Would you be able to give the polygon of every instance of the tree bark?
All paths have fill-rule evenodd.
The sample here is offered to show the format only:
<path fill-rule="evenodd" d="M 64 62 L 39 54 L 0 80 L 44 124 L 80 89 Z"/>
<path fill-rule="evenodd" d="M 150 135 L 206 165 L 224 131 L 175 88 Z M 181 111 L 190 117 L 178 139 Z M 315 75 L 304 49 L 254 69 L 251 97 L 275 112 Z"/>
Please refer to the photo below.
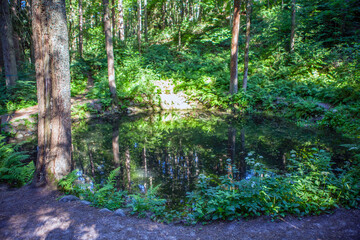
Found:
<path fill-rule="evenodd" d="M 232 34 L 231 51 L 230 72 L 230 94 L 236 94 L 238 91 L 238 39 L 239 35 L 240 15 L 240 9 L 241 5 L 240 0 L 234 0 L 234 14 L 233 19 Z"/>
<path fill-rule="evenodd" d="M 138 24 L 137 22 L 138 27 L 137 31 L 138 45 L 139 52 L 141 55 L 141 33 L 142 29 L 141 16 L 141 0 L 137 0 L 138 7 L 137 16 Z"/>
<path fill-rule="evenodd" d="M 81 58 L 83 58 L 83 15 L 82 0 L 79 0 L 79 30 L 79 53 Z"/>
<path fill-rule="evenodd" d="M 245 93 L 247 89 L 248 73 L 249 54 L 250 35 L 251 17 L 251 0 L 248 0 L 247 2 L 246 15 L 246 39 L 244 57 L 244 70 L 243 85 L 243 89 Z"/>
<path fill-rule="evenodd" d="M 111 15 L 112 23 L 111 21 L 112 29 L 112 35 L 113 33 L 112 37 L 114 38 L 115 37 L 116 29 L 115 18 L 116 20 L 115 5 L 115 0 L 111 0 Z"/>
<path fill-rule="evenodd" d="M 148 20 L 147 5 L 147 0 L 144 0 L 144 26 L 145 40 L 146 44 L 148 41 Z"/>
<path fill-rule="evenodd" d="M 119 37 L 121 41 L 124 41 L 125 39 L 125 34 L 124 19 L 123 2 L 123 0 L 118 0 L 118 8 L 119 14 L 118 23 Z"/>
<path fill-rule="evenodd" d="M 38 186 L 45 184 L 52 185 L 70 172 L 71 166 L 71 114 L 70 91 L 70 76 L 69 55 L 67 27 L 65 7 L 65 0 L 55 0 L 51 1 L 43 0 L 33 0 L 32 14 L 33 41 L 35 45 L 35 65 L 37 84 L 38 108 L 39 108 L 38 121 L 38 152 L 36 164 L 36 170 L 34 178 L 34 183 Z"/>
<path fill-rule="evenodd" d="M 103 0 L 104 12 L 104 23 L 105 39 L 107 56 L 108 68 L 108 73 L 109 87 L 112 99 L 112 103 L 113 107 L 117 106 L 118 102 L 115 79 L 114 58 L 113 47 L 113 43 L 111 30 L 111 26 L 109 14 L 109 0 Z"/>
<path fill-rule="evenodd" d="M 294 50 L 295 31 L 296 23 L 296 18 L 295 20 L 296 14 L 296 0 L 292 0 L 292 19 L 291 17 L 292 21 L 291 29 L 290 44 L 290 52 L 292 53 Z"/>
<path fill-rule="evenodd" d="M 15 85 L 18 78 L 17 68 L 16 61 L 16 56 L 14 44 L 12 23 L 10 16 L 9 6 L 9 2 L 6 0 L 0 0 L 1 4 L 0 16 L 1 18 L 0 25 L 1 23 L 0 29 L 3 57 L 4 65 L 5 75 L 6 87 L 10 87 Z"/>

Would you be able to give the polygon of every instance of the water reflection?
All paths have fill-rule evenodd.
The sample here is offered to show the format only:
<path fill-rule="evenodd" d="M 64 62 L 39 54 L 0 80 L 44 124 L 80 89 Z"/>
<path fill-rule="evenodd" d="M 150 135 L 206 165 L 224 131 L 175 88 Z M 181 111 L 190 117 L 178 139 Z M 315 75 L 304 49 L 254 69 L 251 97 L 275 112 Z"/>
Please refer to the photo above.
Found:
<path fill-rule="evenodd" d="M 160 193 L 173 204 L 179 203 L 184 197 L 186 192 L 192 190 L 200 173 L 216 176 L 224 175 L 228 172 L 229 166 L 227 159 L 236 166 L 239 171 L 230 173 L 231 177 L 241 179 L 248 177 L 251 170 L 246 166 L 245 158 L 251 150 L 263 157 L 263 163 L 269 167 L 284 170 L 286 165 L 286 159 L 292 149 L 299 150 L 309 147 L 316 147 L 329 150 L 334 153 L 335 159 L 339 161 L 346 158 L 346 151 L 337 146 L 344 143 L 351 143 L 350 139 L 344 139 L 335 133 L 298 128 L 294 125 L 282 122 L 277 119 L 268 119 L 261 116 L 254 116 L 238 118 L 230 116 L 218 115 L 211 115 L 203 113 L 189 113 L 185 116 L 181 116 L 176 113 L 146 115 L 113 119 L 97 119 L 86 122 L 77 123 L 73 128 L 73 156 L 77 167 L 86 175 L 93 178 L 95 182 L 100 183 L 105 181 L 109 172 L 120 166 L 120 176 L 118 180 L 118 187 L 130 191 L 141 191 L 146 192 L 151 187 L 161 184 Z"/>

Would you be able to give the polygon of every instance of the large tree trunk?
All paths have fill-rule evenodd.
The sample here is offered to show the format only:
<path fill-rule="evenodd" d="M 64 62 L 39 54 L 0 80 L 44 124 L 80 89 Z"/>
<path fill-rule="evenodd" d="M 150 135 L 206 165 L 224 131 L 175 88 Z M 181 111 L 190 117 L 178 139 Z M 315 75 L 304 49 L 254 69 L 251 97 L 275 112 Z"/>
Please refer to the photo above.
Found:
<path fill-rule="evenodd" d="M 295 21 L 296 13 L 296 1 L 294 0 L 292 0 L 292 23 L 291 28 L 290 45 L 290 52 L 293 52 L 294 50 L 294 41 L 295 35 L 296 19 Z"/>
<path fill-rule="evenodd" d="M 236 94 L 238 91 L 238 40 L 239 34 L 240 14 L 240 9 L 241 3 L 240 5 L 240 0 L 234 0 L 234 12 L 233 21 L 232 32 L 231 51 L 230 72 L 230 94 Z"/>
<path fill-rule="evenodd" d="M 138 26 L 137 32 L 138 42 L 138 46 L 139 52 L 141 55 L 141 33 L 142 29 L 141 16 L 141 0 L 137 0 L 138 8 L 137 14 Z"/>
<path fill-rule="evenodd" d="M 17 70 L 16 59 L 16 55 L 14 45 L 12 22 L 11 21 L 9 9 L 9 2 L 6 0 L 0 0 L 1 3 L 0 14 L 1 19 L 0 24 L 0 30 L 2 45 L 3 52 L 3 56 L 5 74 L 6 86 L 9 87 L 15 85 L 18 77 Z"/>
<path fill-rule="evenodd" d="M 251 0 L 248 0 L 247 4 L 246 13 L 246 39 L 244 57 L 244 72 L 243 85 L 243 89 L 245 93 L 247 88 L 248 75 L 248 71 L 249 55 L 250 34 L 250 30 L 251 20 L 250 15 L 251 17 Z"/>
<path fill-rule="evenodd" d="M 81 58 L 83 58 L 83 15 L 82 0 L 79 0 L 79 30 L 79 53 Z"/>
<path fill-rule="evenodd" d="M 65 0 L 55 0 L 51 1 L 43 0 L 33 0 L 32 10 L 33 14 L 32 18 L 33 38 L 35 46 L 35 65 L 37 84 L 38 106 L 39 110 L 38 119 L 38 154 L 36 164 L 36 172 L 34 178 L 34 182 L 39 186 L 45 184 L 51 185 L 56 181 L 68 174 L 71 168 L 71 114 L 70 91 L 70 77 L 69 54 L 65 6 Z"/>
<path fill-rule="evenodd" d="M 109 0 L 103 0 L 104 12 L 104 23 L 105 39 L 107 56 L 108 68 L 108 73 L 109 87 L 112 99 L 112 103 L 113 107 L 117 106 L 118 102 L 115 79 L 114 58 L 113 47 L 113 43 L 111 30 L 111 26 L 109 14 Z"/>
<path fill-rule="evenodd" d="M 119 14 L 118 23 L 119 37 L 121 41 L 124 41 L 125 39 L 125 34 L 124 17 L 123 4 L 123 0 L 118 0 L 118 8 Z"/>

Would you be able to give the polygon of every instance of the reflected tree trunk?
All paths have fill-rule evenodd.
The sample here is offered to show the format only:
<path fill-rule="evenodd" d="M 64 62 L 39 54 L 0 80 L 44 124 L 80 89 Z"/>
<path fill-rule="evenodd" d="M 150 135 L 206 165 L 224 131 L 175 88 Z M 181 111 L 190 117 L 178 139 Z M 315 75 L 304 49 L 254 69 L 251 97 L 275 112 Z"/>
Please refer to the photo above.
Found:
<path fill-rule="evenodd" d="M 131 173 L 130 156 L 130 151 L 129 146 L 127 146 L 125 152 L 125 169 L 126 173 L 127 187 L 128 191 L 131 192 Z"/>
<path fill-rule="evenodd" d="M 244 57 L 244 68 L 243 87 L 244 92 L 246 92 L 247 88 L 248 77 L 248 73 L 249 55 L 250 35 L 251 17 L 251 0 L 247 0 L 246 15 L 246 39 Z"/>
<path fill-rule="evenodd" d="M 241 131 L 241 155 L 238 168 L 239 172 L 239 179 L 244 179 L 246 176 L 246 164 L 245 159 L 246 155 L 245 144 L 245 131 L 243 128 Z"/>
<path fill-rule="evenodd" d="M 120 163 L 119 142 L 119 127 L 117 123 L 118 122 L 115 122 L 113 128 L 112 143 L 112 147 L 114 162 L 115 168 L 116 168 L 120 167 Z"/>
<path fill-rule="evenodd" d="M 46 184 L 51 185 L 62 178 L 70 172 L 71 166 L 71 114 L 70 91 L 70 76 L 69 55 L 66 14 L 65 9 L 65 0 L 55 0 L 51 1 L 41 0 L 33 0 L 32 11 L 33 14 L 32 19 L 33 39 L 35 46 L 35 56 L 36 62 L 35 66 L 37 83 L 38 111 L 38 154 L 36 164 L 36 171 L 34 175 L 34 182 L 38 186 Z"/>
<path fill-rule="evenodd" d="M 144 184 L 145 194 L 147 191 L 147 176 L 148 178 L 147 174 L 148 176 L 147 161 L 146 146 L 145 144 L 144 144 L 142 156 L 143 157 L 144 169 Z"/>
<path fill-rule="evenodd" d="M 0 0 L 0 20 L 1 25 L 0 28 L 2 51 L 3 55 L 2 56 L 4 64 L 5 77 L 6 87 L 10 87 L 15 85 L 18 78 L 15 48 L 13 34 L 13 28 L 10 16 L 9 3 L 7 0 Z"/>
<path fill-rule="evenodd" d="M 94 161 L 93 157 L 92 150 L 89 144 L 87 144 L 88 150 L 87 148 L 89 157 L 91 171 L 92 177 L 95 178 L 95 168 Z"/>
<path fill-rule="evenodd" d="M 236 128 L 229 126 L 228 131 L 228 158 L 231 159 L 232 162 L 235 162 L 236 146 Z"/>
<path fill-rule="evenodd" d="M 236 94 L 238 91 L 238 39 L 239 35 L 240 15 L 240 9 L 241 5 L 240 0 L 234 0 L 234 9 L 233 20 L 232 33 L 231 50 L 230 71 L 230 94 Z"/>

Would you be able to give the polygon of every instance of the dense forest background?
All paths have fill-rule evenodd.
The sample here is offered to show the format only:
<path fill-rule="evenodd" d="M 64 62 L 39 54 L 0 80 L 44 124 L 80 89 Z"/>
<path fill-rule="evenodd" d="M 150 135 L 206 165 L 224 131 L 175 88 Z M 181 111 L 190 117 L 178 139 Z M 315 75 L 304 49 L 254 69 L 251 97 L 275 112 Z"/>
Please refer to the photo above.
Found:
<path fill-rule="evenodd" d="M 250 30 L 248 80 L 246 92 L 240 88 L 239 92 L 233 95 L 229 95 L 230 75 L 230 52 L 234 6 L 233 2 L 221 0 L 136 0 L 89 1 L 75 0 L 66 0 L 71 68 L 71 95 L 75 96 L 86 92 L 87 98 L 100 99 L 104 109 L 111 106 L 111 97 L 109 89 L 103 18 L 106 10 L 111 24 L 111 33 L 114 46 L 114 57 L 116 92 L 122 109 L 133 104 L 145 107 L 153 107 L 159 104 L 157 84 L 160 79 L 170 81 L 176 86 L 175 91 L 184 91 L 193 100 L 198 101 L 207 108 L 228 109 L 233 107 L 242 112 L 262 111 L 290 118 L 302 119 L 298 124 L 309 124 L 315 122 L 320 126 L 329 126 L 353 136 L 358 133 L 360 86 L 359 56 L 360 6 L 358 1 L 322 0 L 308 1 L 272 0 L 240 1 L 240 21 L 238 71 L 240 87 L 243 80 L 247 17 L 248 12 Z M 2 1 L 2 21 L 11 20 L 12 29 L 2 29 L 2 55 L 9 56 L 12 48 L 16 60 L 15 73 L 6 74 L 6 58 L 1 58 L 0 97 L 0 114 L 10 113 L 15 110 L 36 104 L 36 84 L 34 68 L 34 47 L 32 41 L 31 14 L 31 1 L 13 1 Z M 5 38 L 12 38 L 13 47 L 6 47 Z"/>

